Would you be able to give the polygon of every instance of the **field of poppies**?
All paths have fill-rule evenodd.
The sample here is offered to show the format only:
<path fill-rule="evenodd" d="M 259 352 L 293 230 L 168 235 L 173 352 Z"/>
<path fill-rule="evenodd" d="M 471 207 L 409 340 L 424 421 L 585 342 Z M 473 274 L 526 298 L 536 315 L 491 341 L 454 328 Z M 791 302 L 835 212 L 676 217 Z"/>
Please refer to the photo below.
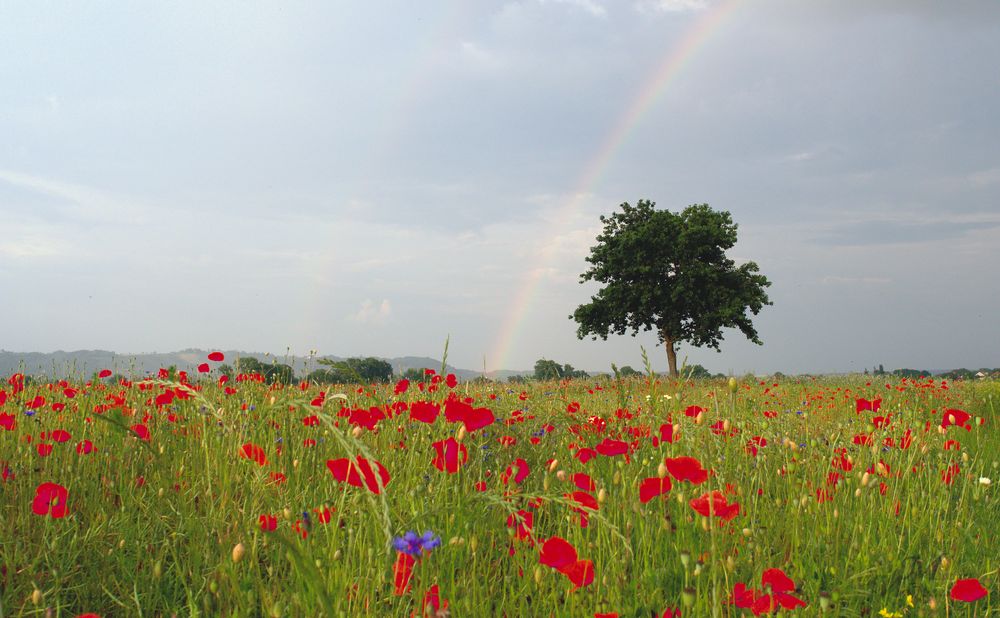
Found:
<path fill-rule="evenodd" d="M 518 384 L 463 382 L 427 369 L 424 381 L 374 385 L 267 384 L 261 375 L 218 375 L 222 354 L 213 352 L 197 374 L 167 372 L 144 379 L 125 380 L 105 371 L 88 379 L 49 381 L 9 375 L 0 385 L 0 616 L 645 616 L 984 616 L 997 614 L 1000 508 L 991 483 L 1000 473 L 996 406 L 1000 383 L 857 376 L 832 379 L 678 381 L 655 377 Z"/>

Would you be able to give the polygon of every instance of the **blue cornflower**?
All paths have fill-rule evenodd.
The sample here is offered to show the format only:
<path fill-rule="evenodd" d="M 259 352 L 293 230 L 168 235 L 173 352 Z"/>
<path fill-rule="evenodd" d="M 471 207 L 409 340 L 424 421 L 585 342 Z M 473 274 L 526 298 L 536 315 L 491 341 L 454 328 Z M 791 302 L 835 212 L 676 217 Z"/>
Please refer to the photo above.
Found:
<path fill-rule="evenodd" d="M 35 415 L 35 410 L 25 410 L 24 413 L 26 416 L 30 417 Z"/>
<path fill-rule="evenodd" d="M 416 532 L 412 531 L 408 531 L 401 537 L 395 537 L 393 540 L 393 547 L 398 551 L 414 557 L 418 557 L 422 550 L 428 552 L 441 545 L 441 539 L 430 531 L 426 531 L 422 536 L 418 536 Z"/>

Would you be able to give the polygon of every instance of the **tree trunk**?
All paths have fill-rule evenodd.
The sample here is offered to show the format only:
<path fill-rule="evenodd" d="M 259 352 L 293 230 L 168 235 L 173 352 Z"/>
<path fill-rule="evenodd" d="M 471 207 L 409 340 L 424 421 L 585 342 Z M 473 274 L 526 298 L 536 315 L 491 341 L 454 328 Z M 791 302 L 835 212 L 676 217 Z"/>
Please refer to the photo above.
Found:
<path fill-rule="evenodd" d="M 664 330 L 660 332 L 666 349 L 670 377 L 675 378 L 680 376 L 677 368 L 676 353 L 674 346 L 674 342 L 669 333 Z"/>

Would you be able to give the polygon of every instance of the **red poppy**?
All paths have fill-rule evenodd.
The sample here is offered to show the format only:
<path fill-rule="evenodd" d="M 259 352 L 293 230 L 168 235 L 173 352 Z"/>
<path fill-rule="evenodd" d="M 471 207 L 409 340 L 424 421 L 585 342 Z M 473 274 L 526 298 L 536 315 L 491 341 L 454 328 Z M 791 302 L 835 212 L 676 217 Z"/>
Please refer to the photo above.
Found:
<path fill-rule="evenodd" d="M 866 399 L 860 398 L 856 400 L 856 412 L 869 411 L 876 413 L 879 411 L 881 404 L 881 399 L 872 400 L 870 401 Z"/>
<path fill-rule="evenodd" d="M 0 427 L 8 431 L 12 431 L 16 426 L 16 416 L 12 414 L 4 413 L 0 413 Z"/>
<path fill-rule="evenodd" d="M 688 481 L 696 485 L 700 484 L 706 481 L 708 477 L 708 472 L 702 468 L 701 464 L 696 458 L 690 457 L 679 457 L 677 458 L 666 458 L 664 462 L 669 473 L 678 481 Z"/>
<path fill-rule="evenodd" d="M 197 366 L 197 368 L 198 372 L 203 373 L 207 373 L 211 371 L 210 366 L 206 363 L 202 363 Z"/>
<path fill-rule="evenodd" d="M 219 362 L 224 361 L 225 357 L 223 353 L 218 351 L 213 352 L 209 353 L 207 358 L 212 361 Z"/>
<path fill-rule="evenodd" d="M 945 409 L 942 415 L 941 427 L 945 428 L 951 425 L 959 426 L 971 431 L 971 426 L 969 422 L 971 415 L 963 410 L 957 409 Z"/>
<path fill-rule="evenodd" d="M 440 412 L 439 406 L 435 404 L 421 401 L 416 401 L 410 404 L 410 419 L 430 424 L 435 421 Z"/>
<path fill-rule="evenodd" d="M 542 564 L 561 571 L 576 562 L 578 558 L 575 548 L 565 540 L 559 537 L 551 537 L 543 544 L 540 552 L 539 561 Z"/>
<path fill-rule="evenodd" d="M 505 472 L 501 476 L 501 480 L 506 484 L 513 474 L 514 483 L 521 484 L 530 473 L 530 467 L 524 459 L 519 458 L 506 468 Z M 517 470 L 516 474 L 513 472 L 515 467 Z"/>
<path fill-rule="evenodd" d="M 129 428 L 134 432 L 140 440 L 146 441 L 150 441 L 150 433 L 148 427 L 144 424 L 134 424 Z"/>
<path fill-rule="evenodd" d="M 32 503 L 32 509 L 35 514 L 42 516 L 49 515 L 54 518 L 61 518 L 65 516 L 67 511 L 67 505 L 68 493 L 66 488 L 58 484 L 49 482 L 46 482 L 39 485 L 36 489 L 36 494 Z"/>
<path fill-rule="evenodd" d="M 39 443 L 36 448 L 39 455 L 43 457 L 50 455 L 53 449 L 53 445 L 49 443 Z"/>
<path fill-rule="evenodd" d="M 676 437 L 673 424 L 667 424 L 661 425 L 660 430 L 660 441 L 668 443 L 672 443 L 675 441 Z"/>
<path fill-rule="evenodd" d="M 448 600 L 441 600 L 439 586 L 435 583 L 427 591 L 424 596 L 422 607 L 429 615 L 435 616 L 448 614 L 447 609 L 449 604 Z"/>
<path fill-rule="evenodd" d="M 108 369 L 104 369 L 99 372 L 98 377 L 101 378 L 106 378 L 111 376 L 112 372 Z"/>
<path fill-rule="evenodd" d="M 574 484 L 582 490 L 591 492 L 596 490 L 596 484 L 590 476 L 584 473 L 574 473 L 571 478 Z"/>
<path fill-rule="evenodd" d="M 445 381 L 447 386 L 452 389 L 456 387 L 458 382 L 456 377 L 454 374 L 448 373 Z"/>
<path fill-rule="evenodd" d="M 268 532 L 276 530 L 277 522 L 277 517 L 273 515 L 263 514 L 259 516 L 259 524 L 262 531 Z"/>
<path fill-rule="evenodd" d="M 667 492 L 672 488 L 671 480 L 666 477 L 662 478 L 654 477 L 644 479 L 639 486 L 640 501 L 645 504 L 654 498 Z"/>
<path fill-rule="evenodd" d="M 415 558 L 403 552 L 397 552 L 397 558 L 393 568 L 394 580 L 394 594 L 400 596 L 411 590 L 410 581 L 412 574 L 413 567 L 416 561 Z"/>
<path fill-rule="evenodd" d="M 581 463 L 585 463 L 597 455 L 597 452 L 593 449 L 585 447 L 580 449 L 576 452 L 575 456 Z"/>
<path fill-rule="evenodd" d="M 984 597 L 988 594 L 988 590 L 975 578 L 957 580 L 950 591 L 950 595 L 952 599 L 965 602 L 973 602 Z"/>
<path fill-rule="evenodd" d="M 593 582 L 594 576 L 594 566 L 592 560 L 578 560 L 560 571 L 567 576 L 574 585 L 574 589 L 584 587 Z"/>
<path fill-rule="evenodd" d="M 446 401 L 445 406 L 445 414 L 447 422 L 463 422 L 467 431 L 471 432 L 491 424 L 495 421 L 495 417 L 492 412 L 487 408 L 474 408 L 470 405 L 461 401 L 456 398 L 451 398 Z"/>
<path fill-rule="evenodd" d="M 404 393 L 408 390 L 409 386 L 409 380 L 404 378 L 397 382 L 394 388 L 394 394 L 399 395 Z"/>
<path fill-rule="evenodd" d="M 239 452 L 240 458 L 249 459 L 255 462 L 260 466 L 266 465 L 267 461 L 264 449 L 257 445 L 248 442 L 241 447 Z"/>
<path fill-rule="evenodd" d="M 458 472 L 461 466 L 465 464 L 468 458 L 468 454 L 466 446 L 456 441 L 454 437 L 449 437 L 447 440 L 435 442 L 432 445 L 436 451 L 436 455 L 432 463 L 438 470 L 453 474 Z"/>
<path fill-rule="evenodd" d="M 594 450 L 605 456 L 615 456 L 625 454 L 627 454 L 629 449 L 628 443 L 618 440 L 614 440 L 606 437 L 601 443 L 595 445 Z"/>
<path fill-rule="evenodd" d="M 684 414 L 689 417 L 696 417 L 700 414 L 706 410 L 700 406 L 692 405 L 685 408 Z"/>
<path fill-rule="evenodd" d="M 326 465 L 336 480 L 358 487 L 366 486 L 372 493 L 379 494 L 387 486 L 391 479 L 390 474 L 380 462 L 374 460 L 370 461 L 359 455 L 353 462 L 346 458 L 327 460 Z"/>
<path fill-rule="evenodd" d="M 690 505 L 695 511 L 704 516 L 716 516 L 726 521 L 730 521 L 738 515 L 740 511 L 740 505 L 737 503 L 729 504 L 724 494 L 716 489 L 709 493 L 704 494 L 700 497 L 690 501 Z"/>
<path fill-rule="evenodd" d="M 583 491 L 575 491 L 570 494 L 564 494 L 564 497 L 573 501 L 584 507 L 595 511 L 599 509 L 599 504 L 594 496 L 587 492 Z"/>
<path fill-rule="evenodd" d="M 511 514 L 507 520 L 507 527 L 511 528 L 515 528 L 515 537 L 519 540 L 527 540 L 533 545 L 535 540 L 532 538 L 533 524 L 533 513 L 522 509 L 515 514 Z"/>
<path fill-rule="evenodd" d="M 77 444 L 76 449 L 78 454 L 84 455 L 92 452 L 96 449 L 93 444 L 89 439 L 85 439 Z"/>

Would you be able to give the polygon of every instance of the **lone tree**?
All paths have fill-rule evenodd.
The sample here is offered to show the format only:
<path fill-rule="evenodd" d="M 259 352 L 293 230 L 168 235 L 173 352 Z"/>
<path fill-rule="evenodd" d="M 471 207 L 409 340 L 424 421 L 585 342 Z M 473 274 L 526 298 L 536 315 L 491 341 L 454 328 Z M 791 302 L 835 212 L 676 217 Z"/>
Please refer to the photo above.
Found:
<path fill-rule="evenodd" d="M 679 213 L 655 209 L 655 202 L 640 200 L 634 207 L 626 202 L 621 205 L 622 212 L 599 218 L 605 226 L 587 260 L 592 266 L 581 277 L 581 283 L 592 280 L 606 285 L 588 303 L 579 306 L 571 316 L 579 325 L 577 335 L 581 339 L 589 335 L 607 340 L 608 334 L 656 330 L 666 349 L 671 377 L 678 375 L 675 346 L 680 342 L 719 349 L 723 328 L 739 328 L 753 343 L 762 344 L 749 317 L 771 303 L 765 291 L 770 283 L 753 261 L 738 265 L 724 254 L 737 242 L 737 228 L 729 212 L 712 210 L 707 204 L 691 205 Z"/>

